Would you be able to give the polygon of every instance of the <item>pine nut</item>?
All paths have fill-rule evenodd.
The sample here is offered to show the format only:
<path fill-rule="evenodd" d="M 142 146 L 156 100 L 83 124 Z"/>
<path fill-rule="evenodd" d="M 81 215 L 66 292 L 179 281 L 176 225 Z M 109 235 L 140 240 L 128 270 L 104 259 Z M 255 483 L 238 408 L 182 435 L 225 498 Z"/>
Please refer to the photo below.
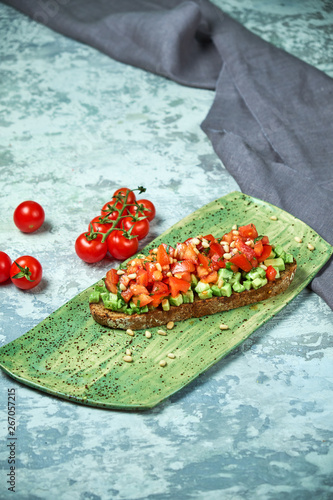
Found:
<path fill-rule="evenodd" d="M 235 246 L 235 241 L 232 241 L 230 244 L 230 248 L 234 248 Z"/>
<path fill-rule="evenodd" d="M 169 353 L 168 356 L 168 358 L 173 359 L 175 359 L 175 354 L 171 353 Z"/>
<path fill-rule="evenodd" d="M 162 267 L 160 263 L 158 261 L 156 264 L 156 268 L 161 272 L 162 271 Z"/>
<path fill-rule="evenodd" d="M 198 245 L 200 242 L 201 241 L 197 238 L 192 238 L 191 243 L 194 245 Z"/>
<path fill-rule="evenodd" d="M 169 271 L 167 274 L 167 277 L 171 277 L 172 275 L 173 274 Z"/>
<path fill-rule="evenodd" d="M 136 279 L 137 275 L 136 273 L 131 273 L 133 274 L 129 274 L 128 277 L 128 278 L 132 280 Z"/>
<path fill-rule="evenodd" d="M 276 221 L 277 220 L 277 216 L 274 215 L 270 217 L 270 219 Z"/>
<path fill-rule="evenodd" d="M 126 349 L 126 354 L 127 356 L 131 356 L 132 352 L 131 349 Z"/>
<path fill-rule="evenodd" d="M 158 250 L 159 249 L 155 248 L 152 250 L 153 251 L 151 252 L 156 254 Z"/>
<path fill-rule="evenodd" d="M 145 333 L 146 338 L 151 338 L 152 335 L 150 331 L 147 330 Z"/>
<path fill-rule="evenodd" d="M 312 251 L 316 248 L 311 244 L 310 243 L 307 245 L 309 250 Z"/>
<path fill-rule="evenodd" d="M 208 241 L 204 239 L 203 238 L 202 243 L 203 248 L 209 248 L 209 246 L 210 246 Z"/>
<path fill-rule="evenodd" d="M 232 230 L 237 230 L 237 225 L 236 224 L 232 226 Z"/>
<path fill-rule="evenodd" d="M 131 329 L 127 329 L 126 332 L 128 335 L 133 336 L 134 336 L 134 331 Z"/>
<path fill-rule="evenodd" d="M 225 324 L 221 324 L 219 328 L 222 330 L 228 330 L 229 328 L 229 326 Z"/>
<path fill-rule="evenodd" d="M 302 239 L 299 237 L 297 236 L 293 239 L 298 243 L 302 243 Z"/>
<path fill-rule="evenodd" d="M 169 328 L 169 330 L 172 329 L 174 327 L 174 323 L 175 322 L 172 321 L 168 322 L 166 326 L 168 330 Z"/>
<path fill-rule="evenodd" d="M 131 356 L 127 355 L 123 357 L 123 359 L 124 361 L 129 363 L 133 361 L 133 358 Z"/>
<path fill-rule="evenodd" d="M 163 330 L 159 330 L 156 332 L 160 335 L 165 336 L 167 335 L 165 331 Z"/>
<path fill-rule="evenodd" d="M 123 283 L 120 283 L 119 287 L 121 291 L 125 291 L 127 288 Z"/>
<path fill-rule="evenodd" d="M 164 360 L 161 360 L 159 363 L 159 364 L 161 367 L 165 367 L 167 364 L 168 363 Z"/>
<path fill-rule="evenodd" d="M 232 231 L 233 235 L 239 235 L 239 231 L 238 230 L 234 230 Z"/>
<path fill-rule="evenodd" d="M 222 241 L 222 245 L 225 253 L 228 253 L 229 251 L 229 245 L 227 243 L 223 243 Z"/>
<path fill-rule="evenodd" d="M 266 265 L 262 263 L 263 264 L 261 264 L 258 266 L 265 270 L 267 270 L 267 266 Z"/>
<path fill-rule="evenodd" d="M 121 275 L 125 274 L 125 271 L 121 269 L 120 268 L 117 272 L 117 275 Z"/>
<path fill-rule="evenodd" d="M 223 256 L 223 258 L 227 260 L 231 259 L 232 255 L 231 253 L 225 253 Z"/>

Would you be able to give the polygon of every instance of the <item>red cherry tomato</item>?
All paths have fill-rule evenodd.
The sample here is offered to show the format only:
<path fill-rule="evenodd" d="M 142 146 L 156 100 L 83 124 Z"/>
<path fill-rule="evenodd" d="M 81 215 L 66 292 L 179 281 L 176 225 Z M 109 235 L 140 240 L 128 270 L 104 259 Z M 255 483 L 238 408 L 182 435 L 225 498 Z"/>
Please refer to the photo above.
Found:
<path fill-rule="evenodd" d="M 136 235 L 137 235 L 139 240 L 143 239 L 148 233 L 150 228 L 150 225 L 148 219 L 136 220 L 135 218 L 131 217 L 127 217 L 121 220 L 121 226 L 125 231 L 129 231 L 132 227 L 131 233 L 129 234 Z"/>
<path fill-rule="evenodd" d="M 142 199 L 141 200 L 137 200 L 137 204 L 141 207 L 140 208 L 136 205 L 133 206 L 129 208 L 130 213 L 133 215 L 137 214 L 140 216 L 146 216 L 150 222 L 151 221 L 153 220 L 156 214 L 156 210 L 154 205 L 150 200 Z"/>
<path fill-rule="evenodd" d="M 29 233 L 33 232 L 40 228 L 44 222 L 45 218 L 45 214 L 44 210 L 40 204 L 34 201 L 24 201 L 15 209 L 13 217 L 15 225 L 19 228 L 22 232 Z"/>
<path fill-rule="evenodd" d="M 40 283 L 42 276 L 42 267 L 39 261 L 35 258 L 31 256 L 22 256 L 15 260 L 11 266 L 10 271 L 10 276 L 11 280 L 15 286 L 19 288 L 24 290 L 31 289 L 35 287 Z"/>
<path fill-rule="evenodd" d="M 122 230 L 113 230 L 107 239 L 107 243 L 108 249 L 111 255 L 118 260 L 124 260 L 130 257 L 136 253 L 138 249 L 138 237 L 133 238 L 129 239 L 125 237 Z"/>
<path fill-rule="evenodd" d="M 92 219 L 88 227 L 88 231 L 90 231 L 91 227 L 89 226 L 92 225 L 94 231 L 102 233 L 106 233 L 111 227 L 111 224 L 107 223 L 103 224 L 104 223 L 99 222 L 100 216 L 96 216 L 96 217 Z"/>
<path fill-rule="evenodd" d="M 123 188 L 125 187 L 117 189 L 114 193 L 113 196 L 113 197 L 117 196 L 119 194 L 125 197 L 127 193 L 127 204 L 132 204 L 135 202 L 136 198 L 134 192 L 127 188 Z M 125 199 L 122 200 L 125 201 Z"/>
<path fill-rule="evenodd" d="M 118 218 L 119 214 L 119 212 L 122 208 L 123 204 L 119 202 L 114 198 L 112 198 L 112 200 L 104 204 L 104 205 L 101 210 L 101 214 L 102 218 L 106 217 L 112 221 L 114 221 Z M 114 205 L 117 210 L 115 210 L 110 213 L 110 207 L 112 206 Z"/>
<path fill-rule="evenodd" d="M 91 240 L 88 233 L 83 233 L 76 238 L 75 246 L 75 250 L 79 258 L 84 261 L 88 263 L 95 263 L 101 261 L 106 255 L 108 249 L 106 242 L 102 242 L 103 235 L 99 234 L 95 235 Z"/>
<path fill-rule="evenodd" d="M 12 262 L 9 256 L 4 252 L 0 251 L 0 283 L 2 283 L 6 281 L 10 278 L 10 267 L 11 269 Z"/>

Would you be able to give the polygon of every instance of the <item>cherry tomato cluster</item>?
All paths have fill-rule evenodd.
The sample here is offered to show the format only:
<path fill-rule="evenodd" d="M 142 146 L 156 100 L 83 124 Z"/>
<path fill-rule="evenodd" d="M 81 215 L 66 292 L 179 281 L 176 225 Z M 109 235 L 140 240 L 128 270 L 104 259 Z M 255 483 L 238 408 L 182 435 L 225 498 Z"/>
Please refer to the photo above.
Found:
<path fill-rule="evenodd" d="M 0 251 L 0 284 L 10 279 L 16 287 L 26 290 L 36 287 L 40 282 L 42 278 L 42 267 L 39 261 L 34 257 L 27 255 L 22 256 L 18 258 L 13 262 L 7 253 Z M 44 222 L 45 218 L 44 210 L 41 205 L 34 201 L 29 200 L 21 203 L 14 211 L 13 219 L 16 226 L 24 233 L 32 233 L 41 227 Z"/>
<path fill-rule="evenodd" d="M 134 191 L 139 191 L 139 195 L 147 190 L 141 186 L 133 190 L 123 187 L 115 191 L 110 201 L 104 204 L 101 210 L 101 214 L 93 218 L 89 224 L 88 231 L 81 234 L 77 237 L 75 244 L 75 249 L 79 258 L 88 263 L 95 263 L 100 261 L 109 253 L 114 258 L 118 260 L 124 260 L 132 256 L 138 251 L 139 241 L 149 234 L 150 227 L 150 223 L 155 216 L 156 212 L 154 204 L 150 200 L 144 199 L 137 199 Z"/>

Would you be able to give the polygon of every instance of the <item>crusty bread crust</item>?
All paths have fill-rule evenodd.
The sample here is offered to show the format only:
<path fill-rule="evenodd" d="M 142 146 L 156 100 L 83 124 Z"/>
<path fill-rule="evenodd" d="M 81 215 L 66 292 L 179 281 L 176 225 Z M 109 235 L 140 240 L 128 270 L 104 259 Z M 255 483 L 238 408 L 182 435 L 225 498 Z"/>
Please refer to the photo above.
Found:
<path fill-rule="evenodd" d="M 165 311 L 157 309 L 141 314 L 126 315 L 128 314 L 114 312 L 104 307 L 102 302 L 90 304 L 90 310 L 95 321 L 102 325 L 112 328 L 140 330 L 162 325 L 166 324 L 170 321 L 176 322 L 196 317 L 200 317 L 241 307 L 247 305 L 259 302 L 284 292 L 290 285 L 294 277 L 297 266 L 295 259 L 294 262 L 285 266 L 285 271 L 281 272 L 278 280 L 273 282 L 269 282 L 264 286 L 256 290 L 252 289 L 239 293 L 234 293 L 229 297 L 213 297 L 209 299 L 203 300 L 196 297 L 193 303 L 185 304 L 178 306 L 171 306 L 170 311 Z"/>

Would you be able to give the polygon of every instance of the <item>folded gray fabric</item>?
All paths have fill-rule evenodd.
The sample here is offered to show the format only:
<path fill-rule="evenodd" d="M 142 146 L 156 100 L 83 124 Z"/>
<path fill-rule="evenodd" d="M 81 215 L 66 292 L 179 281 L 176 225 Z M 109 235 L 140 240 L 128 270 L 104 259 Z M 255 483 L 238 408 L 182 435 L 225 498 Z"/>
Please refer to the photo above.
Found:
<path fill-rule="evenodd" d="M 6 4 L 13 6 L 32 18 L 65 35 L 92 46 L 113 58 L 171 79 L 184 85 L 216 90 L 215 100 L 202 126 L 211 141 L 218 156 L 244 192 L 272 203 L 288 211 L 308 224 L 333 245 L 332 205 L 333 193 L 333 80 L 322 72 L 264 41 L 243 27 L 207 0 L 28 0 L 4 0 Z M 333 263 L 332 258 L 309 285 L 333 308 Z"/>

